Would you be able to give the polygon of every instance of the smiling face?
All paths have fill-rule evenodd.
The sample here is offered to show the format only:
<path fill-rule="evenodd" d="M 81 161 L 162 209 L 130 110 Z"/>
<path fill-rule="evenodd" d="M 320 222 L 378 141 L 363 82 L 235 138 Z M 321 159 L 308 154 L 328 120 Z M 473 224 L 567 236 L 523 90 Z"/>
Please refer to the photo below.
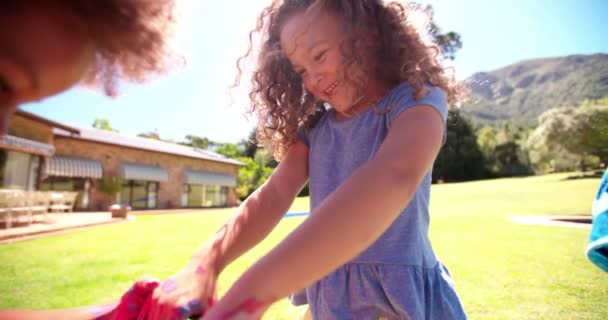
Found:
<path fill-rule="evenodd" d="M 343 47 L 347 40 L 346 34 L 336 15 L 326 10 L 318 12 L 300 10 L 292 14 L 284 22 L 280 35 L 281 46 L 283 51 L 290 61 L 295 72 L 300 75 L 307 90 L 320 99 L 327 102 L 341 115 L 346 117 L 360 111 L 369 106 L 369 98 L 378 94 L 380 86 L 359 62 L 349 62 L 343 53 Z"/>
<path fill-rule="evenodd" d="M 18 3 L 5 8 L 0 3 L 0 135 L 7 131 L 7 119 L 18 105 L 29 102 L 37 101 L 65 90 L 79 81 L 88 67 L 93 63 L 94 55 L 94 48 L 87 34 L 86 28 L 82 22 L 68 10 L 56 4 L 52 1 L 42 1 L 32 5 Z"/>

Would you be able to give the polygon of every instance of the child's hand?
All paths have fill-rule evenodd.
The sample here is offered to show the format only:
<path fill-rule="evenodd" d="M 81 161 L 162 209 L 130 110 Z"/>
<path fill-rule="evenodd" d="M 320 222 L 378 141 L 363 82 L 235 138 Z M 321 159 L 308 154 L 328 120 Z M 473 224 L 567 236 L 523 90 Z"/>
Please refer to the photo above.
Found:
<path fill-rule="evenodd" d="M 146 313 L 141 313 L 137 319 L 154 320 L 162 320 L 187 319 L 194 316 L 202 316 L 215 301 L 217 274 L 213 269 L 204 266 L 189 266 L 168 278 L 160 284 L 146 302 Z"/>

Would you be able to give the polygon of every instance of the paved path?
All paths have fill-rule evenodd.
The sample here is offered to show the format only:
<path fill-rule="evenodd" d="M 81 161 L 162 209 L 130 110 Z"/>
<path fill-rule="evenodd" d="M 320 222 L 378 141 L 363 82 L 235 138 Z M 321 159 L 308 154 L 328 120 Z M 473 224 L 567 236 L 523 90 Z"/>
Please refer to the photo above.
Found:
<path fill-rule="evenodd" d="M 26 217 L 13 218 L 18 221 L 13 221 L 13 226 L 7 229 L 4 223 L 0 223 L 0 244 L 3 244 L 26 240 L 56 234 L 64 233 L 105 224 L 118 223 L 136 220 L 136 215 L 174 214 L 178 214 L 195 212 L 203 210 L 217 210 L 226 208 L 213 209 L 215 208 L 204 209 L 189 208 L 187 209 L 166 209 L 135 211 L 130 211 L 128 219 L 116 218 L 112 218 L 110 211 L 102 212 L 82 212 L 60 213 L 48 213 L 45 220 L 42 215 L 36 215 L 32 224 L 28 224 Z"/>
<path fill-rule="evenodd" d="M 87 212 L 83 213 L 75 212 L 69 213 L 48 213 L 46 220 L 40 215 L 35 215 L 35 220 L 32 224 L 28 224 L 25 217 L 20 217 L 18 221 L 14 222 L 12 227 L 8 230 L 4 224 L 0 224 L 0 244 L 31 239 L 52 234 L 63 233 L 89 227 L 106 224 L 130 221 L 126 219 L 112 218 L 110 212 Z"/>

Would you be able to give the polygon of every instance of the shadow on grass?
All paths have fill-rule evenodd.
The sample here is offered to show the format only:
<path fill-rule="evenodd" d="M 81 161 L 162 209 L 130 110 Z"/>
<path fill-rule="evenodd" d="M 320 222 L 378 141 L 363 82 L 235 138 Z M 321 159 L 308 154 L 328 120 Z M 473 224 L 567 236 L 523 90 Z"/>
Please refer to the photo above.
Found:
<path fill-rule="evenodd" d="M 579 217 L 571 217 L 563 218 L 557 217 L 559 218 L 554 218 L 551 220 L 556 221 L 569 222 L 573 223 L 590 224 L 592 223 L 592 216 L 581 216 Z"/>
<path fill-rule="evenodd" d="M 581 179 L 595 179 L 603 177 L 604 171 L 597 170 L 599 171 L 588 172 L 584 172 L 568 176 L 560 181 L 565 181 Z"/>

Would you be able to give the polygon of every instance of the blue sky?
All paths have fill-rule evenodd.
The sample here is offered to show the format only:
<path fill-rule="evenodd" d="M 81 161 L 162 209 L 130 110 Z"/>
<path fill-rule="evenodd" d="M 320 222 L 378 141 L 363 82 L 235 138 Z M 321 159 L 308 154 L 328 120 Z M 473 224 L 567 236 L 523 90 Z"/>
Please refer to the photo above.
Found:
<path fill-rule="evenodd" d="M 90 127 L 96 118 L 106 118 L 122 135 L 133 136 L 144 132 L 157 131 L 163 139 L 182 141 L 188 133 L 221 142 L 236 142 L 247 137 L 255 123 L 243 116 L 243 108 L 248 103 L 243 89 L 235 91 L 229 97 L 227 90 L 235 75 L 235 59 L 246 51 L 248 32 L 254 25 L 257 14 L 268 1 L 234 0 L 219 1 L 207 0 L 180 0 L 181 20 L 174 42 L 176 48 L 186 59 L 186 65 L 143 85 L 122 85 L 120 97 L 110 99 L 95 91 L 77 87 L 59 95 L 34 104 L 23 106 L 25 110 L 62 123 L 78 127 Z M 454 63 L 459 78 L 464 78 L 476 72 L 492 70 L 521 60 L 577 54 L 608 53 L 608 23 L 605 19 L 608 12 L 608 0 L 458 0 L 430 0 L 425 2 L 434 6 L 436 23 L 445 31 L 457 31 L 462 37 L 463 47 L 457 54 Z"/>

